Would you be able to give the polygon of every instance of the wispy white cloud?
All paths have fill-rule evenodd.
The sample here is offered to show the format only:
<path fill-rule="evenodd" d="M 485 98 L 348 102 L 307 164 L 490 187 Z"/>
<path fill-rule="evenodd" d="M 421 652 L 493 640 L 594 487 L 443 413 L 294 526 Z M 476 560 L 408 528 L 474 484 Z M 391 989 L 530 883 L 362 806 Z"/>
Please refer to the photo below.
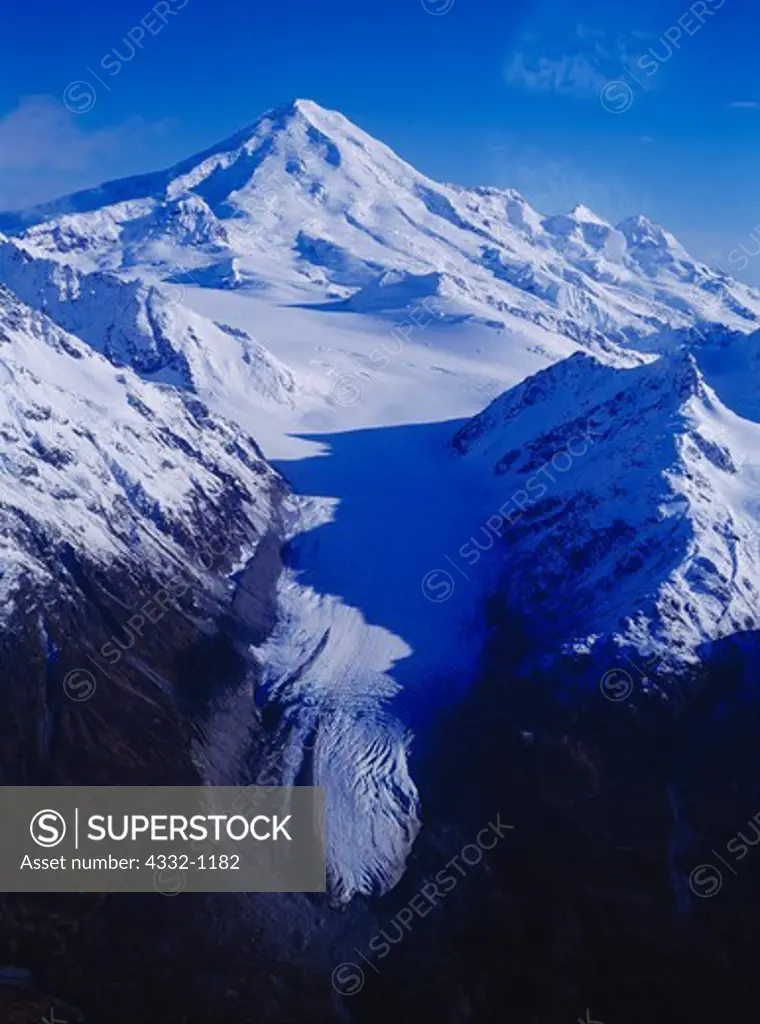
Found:
<path fill-rule="evenodd" d="M 513 54 L 505 70 L 505 76 L 508 82 L 532 91 L 545 92 L 554 92 L 581 96 L 598 91 L 608 80 L 593 68 L 588 60 L 578 55 L 550 58 L 542 56 L 535 58 L 529 57 L 523 52 Z"/>
<path fill-rule="evenodd" d="M 737 100 L 729 102 L 728 106 L 733 108 L 748 109 L 757 109 L 760 105 L 759 101 L 743 100 Z"/>
<path fill-rule="evenodd" d="M 166 134 L 170 122 L 148 123 L 136 117 L 113 127 L 94 129 L 81 126 L 61 101 L 49 96 L 33 96 L 22 99 L 17 107 L 0 119 L 0 209 L 12 209 L 35 204 L 78 189 L 94 185 L 115 174 L 130 173 L 140 162 L 150 158 L 151 145 Z"/>
<path fill-rule="evenodd" d="M 655 195 L 641 180 L 607 173 L 593 165 L 593 161 L 587 164 L 565 156 L 550 155 L 544 147 L 524 143 L 518 134 L 503 134 L 494 139 L 496 145 L 492 146 L 489 180 L 499 187 L 516 189 L 524 195 L 535 209 L 545 215 L 567 212 L 579 204 L 584 205 L 600 217 L 614 224 L 635 213 L 656 209 Z"/>
<path fill-rule="evenodd" d="M 597 98 L 602 87 L 612 79 L 619 78 L 622 69 L 635 59 L 634 44 L 641 41 L 641 34 L 635 33 L 625 39 L 611 38 L 603 31 L 578 23 L 569 32 L 538 36 L 535 32 L 523 35 L 508 59 L 504 69 L 504 77 L 509 84 L 535 92 L 555 93 L 572 96 Z"/>

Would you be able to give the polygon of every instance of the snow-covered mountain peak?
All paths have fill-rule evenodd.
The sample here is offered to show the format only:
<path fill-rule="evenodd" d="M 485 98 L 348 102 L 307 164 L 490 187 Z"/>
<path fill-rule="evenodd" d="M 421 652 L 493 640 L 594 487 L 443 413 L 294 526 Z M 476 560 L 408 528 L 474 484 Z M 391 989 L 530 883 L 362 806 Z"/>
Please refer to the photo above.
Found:
<path fill-rule="evenodd" d="M 587 208 L 582 206 L 576 206 L 569 213 L 554 215 L 543 219 L 542 226 L 547 233 L 557 239 L 562 250 L 568 252 L 568 243 L 575 243 L 581 253 L 585 249 L 595 253 L 604 249 L 614 230 L 612 226 L 600 218 Z"/>
<path fill-rule="evenodd" d="M 681 347 L 673 353 L 627 366 L 609 366 L 581 352 L 550 367 L 502 395 L 458 431 L 453 440 L 455 449 L 469 460 L 477 460 L 498 482 L 498 494 L 517 496 L 503 532 L 505 569 L 501 584 L 509 608 L 529 607 L 558 650 L 565 645 L 581 651 L 603 642 L 656 652 L 663 668 L 693 663 L 702 644 L 760 624 L 760 508 L 756 498 L 760 475 L 760 424 L 743 418 L 726 405 L 700 365 L 700 352 Z"/>
<path fill-rule="evenodd" d="M 585 223 L 601 225 L 612 227 L 609 224 L 587 207 L 581 204 L 577 204 L 570 212 L 569 216 L 581 223 Z"/>
<path fill-rule="evenodd" d="M 417 280 L 442 271 L 459 281 L 471 316 L 483 322 L 518 318 L 592 348 L 610 340 L 623 345 L 709 321 L 745 333 L 760 322 L 760 295 L 693 260 L 671 234 L 641 216 L 627 219 L 615 228 L 581 204 L 565 214 L 544 216 L 513 190 L 461 187 L 435 182 L 338 113 L 301 98 L 270 111 L 229 138 L 167 170 L 113 182 L 21 214 L 0 215 L 0 226 L 20 237 L 31 252 L 76 264 L 83 270 L 107 269 L 128 274 L 151 274 L 175 281 L 182 272 L 201 287 L 256 290 L 299 301 L 344 300 L 381 287 L 389 271 Z"/>
<path fill-rule="evenodd" d="M 679 241 L 667 229 L 640 214 L 623 219 L 616 227 L 623 234 L 631 247 L 638 248 L 655 248 L 667 250 L 683 258 L 688 259 L 688 254 Z"/>
<path fill-rule="evenodd" d="M 248 134 L 252 136 L 258 134 L 261 126 L 268 123 L 272 132 L 285 132 L 299 124 L 318 129 L 349 134 L 357 132 L 363 135 L 341 112 L 324 107 L 315 101 L 307 98 L 295 98 L 265 112 L 243 129 L 230 138 L 228 142 L 233 144 L 243 135 Z M 231 148 L 226 143 L 221 143 L 220 147 Z"/>

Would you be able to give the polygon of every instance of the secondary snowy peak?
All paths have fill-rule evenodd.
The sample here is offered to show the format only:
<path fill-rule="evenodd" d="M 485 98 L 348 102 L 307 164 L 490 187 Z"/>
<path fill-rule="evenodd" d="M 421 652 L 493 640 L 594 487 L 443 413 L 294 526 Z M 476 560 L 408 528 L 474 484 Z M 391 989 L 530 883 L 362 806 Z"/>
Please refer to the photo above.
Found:
<path fill-rule="evenodd" d="M 482 320 L 517 317 L 566 336 L 583 345 L 651 343 L 660 333 L 713 323 L 745 333 L 760 325 L 760 295 L 691 258 L 671 234 L 642 217 L 628 218 L 615 228 L 583 205 L 556 216 L 541 215 L 515 190 L 455 187 L 431 180 L 340 114 L 306 100 L 298 100 L 271 111 L 219 144 L 164 171 L 114 182 L 23 213 L 0 216 L 0 227 L 22 237 L 29 252 L 76 264 L 83 270 L 105 269 L 184 281 L 188 286 L 266 290 L 286 299 L 341 302 L 363 289 L 369 296 L 389 272 L 419 279 L 438 272 L 460 281 L 469 314 Z"/>
<path fill-rule="evenodd" d="M 613 229 L 611 225 L 600 218 L 585 206 L 577 205 L 568 213 L 556 215 L 544 218 L 542 224 L 544 230 L 550 234 L 567 238 L 573 236 L 580 242 L 584 242 L 595 248 L 603 246 Z"/>
<path fill-rule="evenodd" d="M 570 212 L 569 216 L 582 223 L 601 225 L 609 227 L 610 225 L 598 216 L 587 207 L 581 204 L 577 204 Z"/>
<path fill-rule="evenodd" d="M 625 368 L 608 366 L 580 353 L 543 371 L 501 396 L 457 433 L 453 446 L 468 459 L 482 462 L 484 473 L 493 475 L 500 496 L 513 495 L 499 509 L 501 548 L 507 566 L 500 590 L 509 609 L 529 608 L 550 647 L 583 651 L 608 642 L 655 655 L 662 669 L 692 663 L 701 644 L 760 625 L 760 424 L 738 416 L 719 397 L 698 364 L 699 355 L 684 350 Z M 479 549 L 484 538 L 472 538 Z"/>
<path fill-rule="evenodd" d="M 689 256 L 676 238 L 661 226 L 654 223 L 645 216 L 637 215 L 625 219 L 617 225 L 617 230 L 621 231 L 632 247 L 637 248 L 668 249 L 685 258 Z"/>
<path fill-rule="evenodd" d="M 630 258 L 648 277 L 655 278 L 661 271 L 670 271 L 677 274 L 682 273 L 688 276 L 694 265 L 688 253 L 672 234 L 659 225 L 654 223 L 644 216 L 641 215 L 625 219 L 617 225 L 617 230 L 625 237 Z"/>

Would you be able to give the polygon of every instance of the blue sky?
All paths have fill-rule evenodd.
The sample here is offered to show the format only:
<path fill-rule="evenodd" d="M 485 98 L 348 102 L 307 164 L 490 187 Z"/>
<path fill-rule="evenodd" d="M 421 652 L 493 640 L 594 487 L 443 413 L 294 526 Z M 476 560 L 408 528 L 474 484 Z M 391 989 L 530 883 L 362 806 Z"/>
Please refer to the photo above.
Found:
<path fill-rule="evenodd" d="M 760 89 L 756 70 L 757 0 L 626 0 L 569 4 L 546 0 L 387 0 L 378 5 L 334 0 L 250 4 L 250 0 L 169 0 L 154 5 L 128 0 L 111 5 L 82 0 L 75 6 L 12 0 L 5 7 L 0 57 L 0 208 L 19 207 L 112 177 L 167 165 L 225 137 L 269 108 L 298 95 L 338 109 L 431 176 L 464 183 L 517 187 L 543 212 L 558 212 L 580 201 L 612 220 L 641 211 L 670 228 L 695 254 L 729 269 L 728 254 L 741 244 L 755 248 L 749 234 L 760 224 L 757 181 L 760 152 Z M 744 276 L 760 285 L 760 260 L 751 261 Z"/>

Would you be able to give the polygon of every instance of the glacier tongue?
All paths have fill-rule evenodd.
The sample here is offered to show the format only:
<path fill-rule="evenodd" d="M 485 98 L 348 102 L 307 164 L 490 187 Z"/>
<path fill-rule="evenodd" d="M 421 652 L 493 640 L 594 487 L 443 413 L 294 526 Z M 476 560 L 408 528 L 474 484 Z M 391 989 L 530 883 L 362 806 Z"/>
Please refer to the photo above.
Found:
<path fill-rule="evenodd" d="M 299 584 L 290 569 L 283 574 L 278 589 L 278 623 L 269 639 L 254 651 L 265 668 L 261 683 L 263 699 L 282 710 L 283 720 L 272 739 L 285 769 L 278 776 L 284 784 L 324 785 L 330 801 L 327 825 L 329 891 L 341 902 L 357 893 L 368 894 L 389 890 L 403 874 L 405 861 L 419 827 L 418 795 L 407 764 L 410 736 L 388 706 L 400 688 L 390 674 L 393 662 L 388 653 L 395 649 L 399 658 L 410 653 L 401 640 L 379 627 L 370 627 L 357 609 Z"/>

